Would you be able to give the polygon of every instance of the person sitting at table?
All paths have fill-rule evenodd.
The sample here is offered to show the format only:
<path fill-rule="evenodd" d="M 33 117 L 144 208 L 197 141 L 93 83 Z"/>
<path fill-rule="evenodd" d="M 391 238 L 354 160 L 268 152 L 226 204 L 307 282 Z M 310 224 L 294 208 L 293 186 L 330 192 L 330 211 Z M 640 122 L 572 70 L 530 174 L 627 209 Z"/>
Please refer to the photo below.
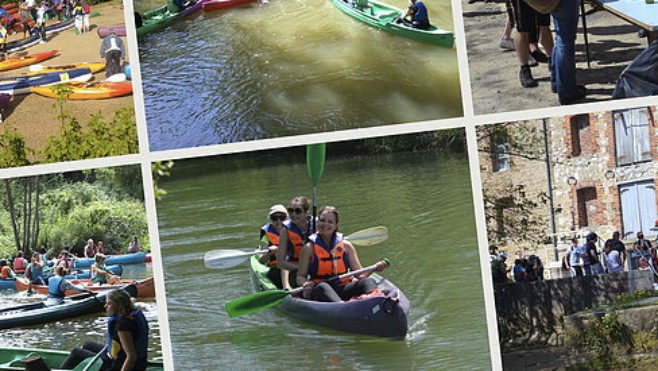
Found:
<path fill-rule="evenodd" d="M 108 270 L 105 264 L 106 256 L 103 254 L 96 254 L 95 259 L 95 263 L 91 267 L 92 283 L 101 285 L 106 284 L 115 285 L 121 283 L 120 278 L 112 273 Z"/>
<path fill-rule="evenodd" d="M 288 219 L 288 214 L 286 208 L 282 205 L 278 204 L 271 207 L 269 211 L 269 217 L 270 221 L 261 228 L 260 233 L 260 246 L 261 250 L 268 250 L 268 253 L 262 254 L 259 260 L 262 264 L 266 264 L 270 267 L 267 274 L 269 279 L 275 284 L 277 288 L 282 288 L 282 282 L 288 280 L 288 272 L 277 267 L 277 260 L 276 260 L 280 234 L 283 227 L 284 221 Z"/>
<path fill-rule="evenodd" d="M 376 282 L 369 275 L 373 272 L 363 273 L 357 277 L 330 280 L 350 271 L 362 269 L 357 252 L 352 244 L 348 241 L 343 239 L 343 235 L 338 232 L 339 220 L 339 211 L 333 206 L 324 206 L 319 210 L 318 223 L 318 231 L 309 237 L 309 241 L 302 249 L 299 260 L 299 268 L 297 272 L 297 284 L 304 287 L 303 294 L 304 298 L 325 302 L 333 302 L 346 301 L 353 297 L 369 293 L 377 288 Z M 386 263 L 378 262 L 376 271 L 382 271 L 387 267 Z"/>

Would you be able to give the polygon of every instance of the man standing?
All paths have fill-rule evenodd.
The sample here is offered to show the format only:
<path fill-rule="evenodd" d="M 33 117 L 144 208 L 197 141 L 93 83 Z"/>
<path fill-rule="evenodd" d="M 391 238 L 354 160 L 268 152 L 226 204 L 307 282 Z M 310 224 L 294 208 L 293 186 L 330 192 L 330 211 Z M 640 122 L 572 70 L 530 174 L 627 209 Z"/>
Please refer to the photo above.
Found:
<path fill-rule="evenodd" d="M 576 84 L 575 47 L 575 43 L 578 21 L 578 0 L 560 0 L 558 5 L 552 12 L 556 37 L 555 44 L 553 48 L 552 59 L 550 67 L 551 71 L 551 89 L 558 94 L 559 103 L 563 105 L 573 104 L 585 97 L 587 92 L 584 86 Z"/>
<path fill-rule="evenodd" d="M 121 68 L 122 62 L 125 58 L 125 47 L 123 41 L 115 34 L 114 30 L 110 30 L 110 34 L 104 38 L 101 44 L 100 53 L 101 58 L 104 58 L 106 62 L 106 78 L 115 74 L 121 73 Z"/>
<path fill-rule="evenodd" d="M 603 273 L 603 268 L 600 262 L 596 245 L 598 238 L 597 234 L 593 232 L 586 235 L 586 247 L 587 257 L 589 261 L 589 269 L 591 274 L 599 274 Z M 586 270 L 587 272 L 587 265 Z"/>
<path fill-rule="evenodd" d="M 624 243 L 620 239 L 620 232 L 616 231 L 612 234 L 612 238 L 606 241 L 604 246 L 610 244 L 612 249 L 618 251 L 621 265 L 622 266 L 622 270 L 627 258 L 627 254 L 626 249 Z"/>

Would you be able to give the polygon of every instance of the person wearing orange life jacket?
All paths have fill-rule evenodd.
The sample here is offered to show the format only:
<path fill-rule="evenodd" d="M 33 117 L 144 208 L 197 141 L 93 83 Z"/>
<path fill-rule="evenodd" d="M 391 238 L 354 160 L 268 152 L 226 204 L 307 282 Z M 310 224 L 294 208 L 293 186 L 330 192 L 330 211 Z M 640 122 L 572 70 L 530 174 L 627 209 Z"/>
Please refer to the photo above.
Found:
<path fill-rule="evenodd" d="M 339 212 L 334 206 L 324 206 L 319 210 L 318 223 L 318 232 L 311 235 L 308 242 L 301 251 L 297 276 L 297 283 L 305 288 L 303 292 L 304 298 L 325 302 L 333 302 L 346 301 L 353 297 L 369 293 L 376 289 L 377 285 L 373 279 L 368 277 L 372 272 L 362 274 L 357 277 L 351 277 L 326 281 L 328 279 L 336 277 L 347 272 L 362 269 L 357 252 L 352 244 L 343 238 L 342 234 L 338 232 Z M 382 271 L 387 267 L 383 261 L 378 263 L 377 271 Z"/>
<path fill-rule="evenodd" d="M 288 279 L 288 272 L 277 267 L 277 262 L 276 258 L 279 242 L 279 238 L 283 225 L 284 221 L 288 219 L 288 214 L 286 209 L 282 204 L 272 205 L 269 211 L 269 216 L 270 222 L 264 225 L 260 230 L 260 246 L 261 250 L 269 252 L 261 255 L 259 261 L 263 264 L 267 264 L 270 268 L 268 272 L 268 277 L 278 288 L 282 288 L 282 282 Z"/>
<path fill-rule="evenodd" d="M 8 265 L 6 260 L 1 258 L 0 263 L 0 278 L 3 279 L 15 278 L 15 274 L 14 273 Z"/>
<path fill-rule="evenodd" d="M 290 219 L 284 223 L 279 239 L 279 246 L 284 247 L 277 250 L 277 268 L 288 271 L 290 275 L 288 280 L 282 282 L 284 289 L 290 289 L 294 286 L 297 286 L 296 273 L 298 266 L 299 255 L 310 234 L 311 225 L 309 211 L 309 203 L 307 198 L 302 196 L 297 196 L 289 202 L 287 211 Z"/>
<path fill-rule="evenodd" d="M 13 262 L 14 273 L 21 274 L 25 273 L 25 271 L 28 265 L 29 264 L 27 260 L 23 257 L 24 255 L 22 251 L 18 251 L 17 255 Z"/>

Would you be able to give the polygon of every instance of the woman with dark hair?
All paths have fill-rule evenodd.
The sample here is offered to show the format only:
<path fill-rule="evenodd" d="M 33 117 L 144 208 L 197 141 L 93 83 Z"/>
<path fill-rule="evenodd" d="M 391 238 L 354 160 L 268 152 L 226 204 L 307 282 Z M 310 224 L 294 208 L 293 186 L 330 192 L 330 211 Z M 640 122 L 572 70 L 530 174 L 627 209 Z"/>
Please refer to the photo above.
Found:
<path fill-rule="evenodd" d="M 102 364 L 101 370 L 141 371 L 147 369 L 148 345 L 148 334 L 149 330 L 148 323 L 141 310 L 136 309 L 129 294 L 122 290 L 118 289 L 109 293 L 106 299 L 105 308 L 108 315 L 107 328 L 107 345 L 94 342 L 86 342 L 83 347 L 74 349 L 59 368 L 66 369 L 72 369 L 84 360 L 101 353 Z"/>
<path fill-rule="evenodd" d="M 279 239 L 279 248 L 277 252 L 277 267 L 283 271 L 288 271 L 290 275 L 289 280 L 284 280 L 282 283 L 284 289 L 290 289 L 296 285 L 296 272 L 298 268 L 299 255 L 311 232 L 311 217 L 309 213 L 310 205 L 308 199 L 302 196 L 298 196 L 290 200 L 287 211 L 289 215 L 289 219 L 284 222 Z"/>
<path fill-rule="evenodd" d="M 339 217 L 338 211 L 335 207 L 324 206 L 319 210 L 318 221 L 318 231 L 310 236 L 308 241 L 301 252 L 299 260 L 299 268 L 297 272 L 297 283 L 305 288 L 303 294 L 305 298 L 325 302 L 333 302 L 346 301 L 353 297 L 369 293 L 376 289 L 377 285 L 373 279 L 368 277 L 372 272 L 364 273 L 356 277 L 351 277 L 326 281 L 348 272 L 362 269 L 357 252 L 352 244 L 348 241 L 343 239 L 343 235 L 338 231 Z M 377 271 L 385 270 L 386 264 L 379 261 Z"/>
<path fill-rule="evenodd" d="M 112 285 L 119 284 L 121 283 L 120 278 L 109 271 L 105 265 L 106 257 L 104 254 L 96 254 L 95 259 L 95 263 L 91 266 L 90 270 L 92 277 L 92 282 L 101 285 L 108 283 Z"/>

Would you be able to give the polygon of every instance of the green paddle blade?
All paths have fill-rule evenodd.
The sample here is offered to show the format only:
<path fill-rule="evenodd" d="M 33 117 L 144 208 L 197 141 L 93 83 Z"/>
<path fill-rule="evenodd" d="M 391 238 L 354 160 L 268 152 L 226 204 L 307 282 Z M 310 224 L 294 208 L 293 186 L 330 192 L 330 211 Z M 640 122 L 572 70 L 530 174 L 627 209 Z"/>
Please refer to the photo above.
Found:
<path fill-rule="evenodd" d="M 270 290 L 256 293 L 230 301 L 225 306 L 230 317 L 237 317 L 257 312 L 269 308 L 278 304 L 290 294 L 290 292 L 285 290 Z"/>
<path fill-rule="evenodd" d="M 308 172 L 312 182 L 313 186 L 317 186 L 319 180 L 322 175 L 325 163 L 326 146 L 325 143 L 315 144 L 307 145 L 307 166 Z"/>

